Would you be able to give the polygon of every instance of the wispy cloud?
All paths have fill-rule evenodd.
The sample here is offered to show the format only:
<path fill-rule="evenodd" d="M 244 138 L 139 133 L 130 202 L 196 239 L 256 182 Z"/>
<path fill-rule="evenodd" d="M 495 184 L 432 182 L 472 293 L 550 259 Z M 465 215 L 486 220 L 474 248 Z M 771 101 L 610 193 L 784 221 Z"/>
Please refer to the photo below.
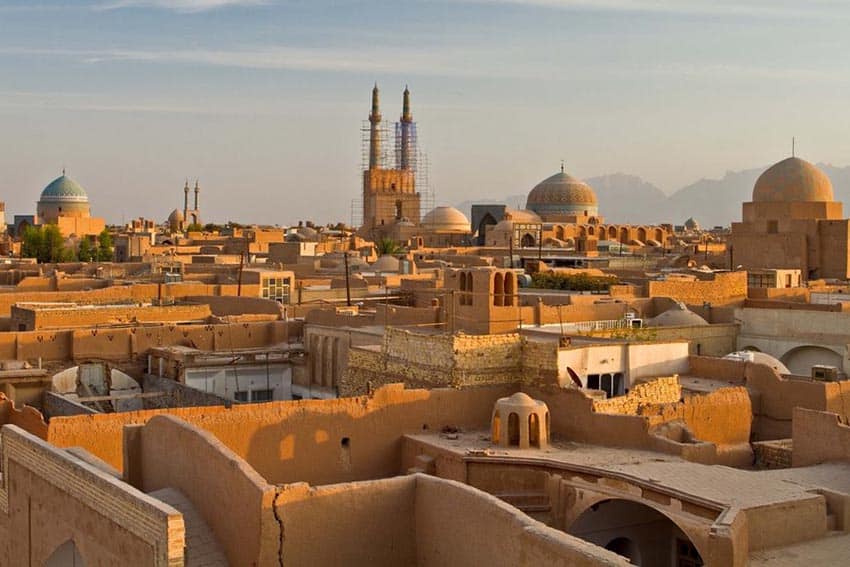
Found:
<path fill-rule="evenodd" d="M 462 0 L 468 3 L 477 4 L 499 4 L 571 10 L 638 12 L 702 15 L 733 16 L 802 17 L 833 17 L 842 12 L 847 15 L 847 5 L 835 0 L 812 0 L 802 3 L 783 0 Z"/>
<path fill-rule="evenodd" d="M 511 77 L 532 76 L 529 72 L 492 66 L 481 68 L 479 61 L 488 59 L 488 52 L 476 56 L 469 52 L 463 57 L 458 57 L 455 51 L 450 49 L 412 50 L 402 52 L 396 48 L 379 48 L 351 50 L 327 48 L 310 48 L 283 46 L 236 50 L 186 49 L 151 50 L 147 49 L 102 49 L 0 48 L 0 56 L 30 56 L 70 58 L 86 64 L 96 64 L 114 62 L 137 62 L 157 64 L 176 64 L 271 70 L 313 71 L 367 73 L 376 75 L 400 73 L 431 76 L 498 77 Z"/>
<path fill-rule="evenodd" d="M 93 7 L 97 10 L 113 10 L 125 8 L 156 8 L 188 13 L 199 12 L 228 7 L 255 6 L 269 4 L 271 0 L 110 0 L 98 4 Z"/>

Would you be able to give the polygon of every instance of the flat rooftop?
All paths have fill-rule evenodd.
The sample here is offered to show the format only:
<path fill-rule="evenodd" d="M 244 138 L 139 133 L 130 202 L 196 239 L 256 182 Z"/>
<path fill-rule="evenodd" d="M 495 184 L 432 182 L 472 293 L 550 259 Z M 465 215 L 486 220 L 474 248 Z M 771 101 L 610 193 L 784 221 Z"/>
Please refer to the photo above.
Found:
<path fill-rule="evenodd" d="M 705 465 L 684 460 L 675 456 L 655 452 L 595 446 L 555 440 L 547 449 L 508 449 L 491 446 L 488 431 L 470 431 L 453 434 L 431 433 L 406 435 L 406 437 L 456 455 L 460 458 L 498 458 L 504 460 L 516 459 L 520 463 L 530 460 L 545 461 L 557 466 L 598 469 L 601 474 L 616 473 L 630 477 L 638 481 L 713 503 L 721 507 L 756 508 L 774 504 L 808 500 L 819 496 L 814 492 L 830 479 L 846 478 L 843 487 L 850 493 L 850 464 L 832 464 L 827 468 L 819 466 L 779 471 L 751 471 L 716 465 Z"/>

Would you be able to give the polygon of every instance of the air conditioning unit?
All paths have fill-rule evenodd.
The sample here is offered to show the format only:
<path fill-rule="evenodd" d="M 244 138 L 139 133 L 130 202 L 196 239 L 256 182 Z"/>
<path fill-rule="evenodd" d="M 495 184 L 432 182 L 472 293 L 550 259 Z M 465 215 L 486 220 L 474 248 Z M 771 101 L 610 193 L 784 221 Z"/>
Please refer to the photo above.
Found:
<path fill-rule="evenodd" d="M 811 378 L 814 380 L 832 382 L 839 380 L 839 371 L 837 367 L 824 365 L 814 365 L 811 369 Z"/>

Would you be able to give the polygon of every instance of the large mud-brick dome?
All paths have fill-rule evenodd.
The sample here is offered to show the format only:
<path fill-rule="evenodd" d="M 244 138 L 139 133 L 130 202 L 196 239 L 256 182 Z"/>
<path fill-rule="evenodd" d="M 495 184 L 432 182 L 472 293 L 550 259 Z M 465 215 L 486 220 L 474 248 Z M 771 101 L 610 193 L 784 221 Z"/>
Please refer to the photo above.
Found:
<path fill-rule="evenodd" d="M 814 165 L 797 157 L 790 157 L 775 164 L 762 173 L 755 183 L 752 198 L 753 202 L 829 202 L 834 201 L 833 187 L 830 180 L 826 174 Z"/>
<path fill-rule="evenodd" d="M 544 221 L 555 215 L 583 215 L 594 216 L 598 214 L 598 202 L 594 190 L 584 182 L 562 171 L 544 180 L 534 187 L 528 195 L 526 208 L 540 215 Z"/>
<path fill-rule="evenodd" d="M 420 224 L 424 227 L 433 231 L 466 233 L 470 232 L 470 224 L 468 219 L 462 212 L 455 208 L 447 206 L 438 206 L 423 217 Z"/>

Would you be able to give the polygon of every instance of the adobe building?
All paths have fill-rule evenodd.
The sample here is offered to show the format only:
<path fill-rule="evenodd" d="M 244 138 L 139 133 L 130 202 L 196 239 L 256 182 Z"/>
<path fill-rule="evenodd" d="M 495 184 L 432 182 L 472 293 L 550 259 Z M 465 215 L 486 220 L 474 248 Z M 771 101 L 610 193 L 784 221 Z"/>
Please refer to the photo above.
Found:
<path fill-rule="evenodd" d="M 850 245 L 850 220 L 843 218 L 842 204 L 834 200 L 833 187 L 827 175 L 811 163 L 796 157 L 790 157 L 775 164 L 762 173 L 755 183 L 751 201 L 743 204 L 741 222 L 733 223 L 730 244 L 731 264 L 740 265 L 747 269 L 799 269 L 805 279 L 832 278 L 846 280 L 850 275 Z"/>
<path fill-rule="evenodd" d="M 20 409 L 0 397 L 3 474 L 0 495 L 0 565 L 14 565 L 30 559 L 40 565 L 85 564 L 194 565 L 201 560 L 214 565 L 445 566 L 490 565 L 623 566 L 627 565 L 744 566 L 841 563 L 848 548 L 850 434 L 834 412 L 848 395 L 812 385 L 829 404 L 822 409 L 793 410 L 793 446 L 758 445 L 769 471 L 751 466 L 753 412 L 791 410 L 783 401 L 794 389 L 765 364 L 690 357 L 691 384 L 707 386 L 703 392 L 687 391 L 676 377 L 662 377 L 636 386 L 628 395 L 604 401 L 578 389 L 549 387 L 526 374 L 519 383 L 416 391 L 389 384 L 357 398 L 169 409 L 56 417 L 46 423 L 34 408 Z M 766 398 L 751 402 L 750 380 L 760 381 Z"/>

